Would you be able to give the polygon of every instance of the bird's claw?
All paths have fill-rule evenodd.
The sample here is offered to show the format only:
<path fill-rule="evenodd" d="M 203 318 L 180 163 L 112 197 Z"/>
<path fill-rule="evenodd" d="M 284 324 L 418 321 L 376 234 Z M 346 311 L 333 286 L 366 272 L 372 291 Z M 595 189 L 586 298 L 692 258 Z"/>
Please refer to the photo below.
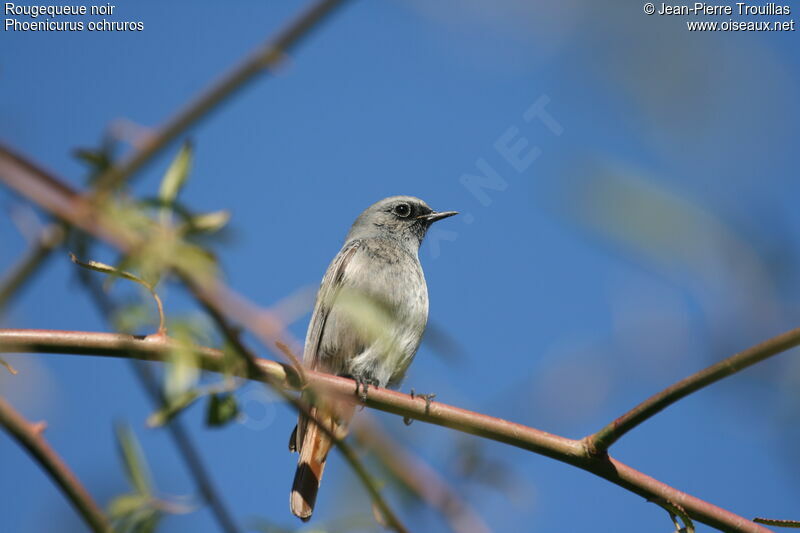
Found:
<path fill-rule="evenodd" d="M 426 407 L 425 408 L 425 414 L 429 414 L 430 407 L 432 400 L 436 397 L 436 393 L 422 394 L 416 394 L 415 390 L 412 388 L 409 394 L 412 399 L 420 398 L 424 399 Z M 414 421 L 408 417 L 404 417 L 403 421 L 407 425 L 409 425 Z"/>
<path fill-rule="evenodd" d="M 368 391 L 370 386 L 377 386 L 377 383 L 375 381 L 368 379 L 354 378 L 356 384 L 356 388 L 355 392 L 358 397 L 363 404 L 367 401 Z"/>

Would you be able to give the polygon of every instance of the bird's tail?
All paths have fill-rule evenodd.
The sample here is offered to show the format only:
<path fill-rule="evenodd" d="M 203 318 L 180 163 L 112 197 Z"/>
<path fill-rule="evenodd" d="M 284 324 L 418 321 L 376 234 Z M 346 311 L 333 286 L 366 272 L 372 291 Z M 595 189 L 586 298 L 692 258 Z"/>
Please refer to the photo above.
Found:
<path fill-rule="evenodd" d="M 312 514 L 328 454 L 333 444 L 328 434 L 313 421 L 302 416 L 297 429 L 299 445 L 298 450 L 300 454 L 290 497 L 290 505 L 292 513 L 304 521 L 310 520 Z M 312 408 L 311 414 L 324 424 L 331 433 L 340 439 L 345 437 L 347 432 L 347 425 L 353 413 L 353 406 L 338 404 L 334 414 L 323 413 L 317 408 Z"/>

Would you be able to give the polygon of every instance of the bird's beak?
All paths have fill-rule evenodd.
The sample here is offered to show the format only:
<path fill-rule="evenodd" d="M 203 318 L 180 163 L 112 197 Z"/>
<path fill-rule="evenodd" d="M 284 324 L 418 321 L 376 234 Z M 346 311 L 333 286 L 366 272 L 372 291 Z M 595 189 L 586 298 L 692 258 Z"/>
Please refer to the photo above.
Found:
<path fill-rule="evenodd" d="M 443 212 L 433 212 L 429 214 L 421 216 L 417 218 L 423 219 L 430 223 L 452 216 L 459 213 L 456 211 L 447 211 Z"/>

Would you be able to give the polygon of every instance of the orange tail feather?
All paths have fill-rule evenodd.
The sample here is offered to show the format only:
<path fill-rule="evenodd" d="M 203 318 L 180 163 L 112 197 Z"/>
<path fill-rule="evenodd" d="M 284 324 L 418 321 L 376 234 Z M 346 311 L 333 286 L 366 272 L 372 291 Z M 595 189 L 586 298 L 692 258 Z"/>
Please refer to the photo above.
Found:
<path fill-rule="evenodd" d="M 306 419 L 300 421 L 306 425 L 305 430 L 298 428 L 299 433 L 302 437 L 302 442 L 299 449 L 300 455 L 290 497 L 290 506 L 292 513 L 304 521 L 309 520 L 312 515 L 328 454 L 333 444 L 327 433 L 311 420 Z M 331 433 L 340 439 L 345 437 L 347 432 L 347 424 L 353 413 L 353 405 L 345 406 L 338 405 L 339 416 L 323 415 L 317 408 L 312 409 L 312 414 L 325 424 Z"/>

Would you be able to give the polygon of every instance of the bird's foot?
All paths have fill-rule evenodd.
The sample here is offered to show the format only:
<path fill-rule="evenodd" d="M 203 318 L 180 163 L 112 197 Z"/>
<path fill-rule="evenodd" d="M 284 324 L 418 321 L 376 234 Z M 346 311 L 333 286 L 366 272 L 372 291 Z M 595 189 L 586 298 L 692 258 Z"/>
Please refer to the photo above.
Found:
<path fill-rule="evenodd" d="M 363 404 L 367 401 L 368 391 L 370 386 L 378 387 L 378 383 L 376 380 L 369 378 L 353 378 L 356 383 L 356 387 L 355 392 L 358 397 Z"/>
<path fill-rule="evenodd" d="M 429 412 L 432 401 L 436 396 L 436 393 L 420 394 L 416 394 L 413 387 L 409 393 L 412 399 L 420 398 L 424 399 L 426 405 L 425 412 L 427 415 Z M 406 416 L 403 420 L 406 425 L 409 425 L 414 421 Z"/>

